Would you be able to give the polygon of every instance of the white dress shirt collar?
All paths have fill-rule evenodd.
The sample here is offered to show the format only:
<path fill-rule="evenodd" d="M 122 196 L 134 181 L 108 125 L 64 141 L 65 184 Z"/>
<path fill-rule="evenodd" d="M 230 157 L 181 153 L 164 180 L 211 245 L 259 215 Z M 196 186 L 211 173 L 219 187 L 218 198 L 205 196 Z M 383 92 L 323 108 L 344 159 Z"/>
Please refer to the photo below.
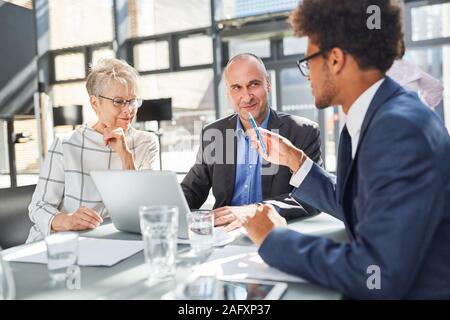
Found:
<path fill-rule="evenodd" d="M 346 118 L 346 125 L 351 138 L 352 148 L 352 159 L 356 155 L 357 148 L 361 129 L 366 113 L 377 91 L 385 79 L 384 78 L 376 82 L 357 98 L 350 108 Z M 306 160 L 297 172 L 292 175 L 290 182 L 290 184 L 296 188 L 299 188 L 309 173 L 314 164 L 314 163 L 308 156 Z"/>
<path fill-rule="evenodd" d="M 351 138 L 352 146 L 352 159 L 355 156 L 357 149 L 361 128 L 366 114 L 369 107 L 376 93 L 383 82 L 386 78 L 382 78 L 370 87 L 363 93 L 359 96 L 351 106 L 348 112 L 346 119 L 346 125 Z"/>

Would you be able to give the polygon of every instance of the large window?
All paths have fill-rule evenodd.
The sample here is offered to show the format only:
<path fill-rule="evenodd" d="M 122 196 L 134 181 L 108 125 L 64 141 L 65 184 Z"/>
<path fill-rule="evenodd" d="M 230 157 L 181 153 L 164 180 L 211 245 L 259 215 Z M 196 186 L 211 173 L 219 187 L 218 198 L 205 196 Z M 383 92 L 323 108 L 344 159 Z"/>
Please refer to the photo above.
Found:
<path fill-rule="evenodd" d="M 210 64 L 213 60 L 213 56 L 212 41 L 210 36 L 202 35 L 194 35 L 189 37 L 183 38 L 179 40 L 180 67 L 185 67 L 197 65 Z"/>
<path fill-rule="evenodd" d="M 117 9 L 118 34 L 123 35 L 124 23 L 127 31 L 125 36 L 131 39 L 126 45 L 127 58 L 141 74 L 141 97 L 148 99 L 171 97 L 173 104 L 173 121 L 161 123 L 163 133 L 161 143 L 163 162 L 163 168 L 179 171 L 187 171 L 194 162 L 201 126 L 215 119 L 214 90 L 212 67 L 213 59 L 212 39 L 207 30 L 211 25 L 210 0 L 195 0 L 182 2 L 173 0 L 131 0 L 125 2 L 119 1 Z M 101 57 L 113 57 L 114 26 L 112 0 L 88 1 L 50 0 L 49 13 L 51 36 L 51 49 L 60 49 L 73 47 L 69 50 L 57 50 L 52 53 L 53 77 L 54 82 L 51 88 L 52 102 L 54 106 L 83 105 L 84 122 L 96 121 L 96 117 L 91 107 L 85 88 L 85 79 L 89 62 L 95 64 Z M 55 129 L 56 134 L 65 133 L 72 128 L 60 127 Z"/>
<path fill-rule="evenodd" d="M 406 26 L 407 33 L 407 38 L 406 53 L 404 59 L 409 60 L 417 65 L 426 72 L 430 74 L 442 82 L 444 87 L 443 101 L 435 110 L 445 121 L 447 127 L 450 131 L 450 44 L 450 1 L 430 1 L 412 2 L 406 4 L 406 12 L 408 19 L 411 23 Z"/>
<path fill-rule="evenodd" d="M 283 37 L 283 53 L 285 56 L 297 54 L 305 54 L 307 49 L 307 38 L 305 37 L 300 37 L 302 38 L 291 36 L 285 36 L 287 37 Z"/>
<path fill-rule="evenodd" d="M 298 0 L 214 0 L 216 25 L 211 25 L 211 0 L 132 0 L 124 1 L 102 0 L 48 0 L 50 55 L 51 59 L 49 68 L 53 81 L 50 91 L 54 106 L 82 104 L 85 123 L 95 121 L 96 117 L 91 107 L 85 88 L 85 78 L 89 63 L 96 63 L 101 57 L 113 57 L 117 53 L 120 58 L 127 59 L 141 74 L 141 96 L 146 99 L 173 98 L 173 121 L 163 121 L 161 143 L 163 168 L 178 171 L 187 171 L 194 162 L 201 126 L 216 119 L 216 114 L 224 116 L 234 112 L 228 100 L 223 79 L 214 78 L 213 66 L 216 62 L 218 69 L 223 68 L 230 57 L 243 52 L 253 53 L 264 59 L 272 83 L 271 106 L 277 110 L 304 117 L 319 123 L 324 144 L 323 150 L 327 170 L 335 170 L 337 142 L 342 121 L 337 107 L 320 111 L 315 108 L 309 81 L 300 74 L 295 61 L 305 55 L 307 43 L 306 38 L 294 37 L 286 21 L 287 16 L 298 4 Z M 407 27 L 407 53 L 405 57 L 442 81 L 447 88 L 450 83 L 450 43 L 450 3 L 442 1 L 426 1 L 406 3 Z M 438 111 L 450 124 L 450 93 L 446 88 L 443 105 Z M 222 42 L 218 48 L 212 46 L 217 32 Z M 57 128 L 57 133 L 66 132 L 72 128 Z M 147 128 L 157 129 L 155 123 L 146 123 Z M 114 4 L 122 7 L 113 8 Z M 114 39 L 117 32 L 119 39 Z M 214 96 L 215 88 L 218 96 Z"/>
<path fill-rule="evenodd" d="M 208 27 L 211 25 L 210 0 L 191 0 L 187 1 L 171 0 L 128 0 L 130 16 L 131 32 L 131 37 L 138 37 L 154 35 L 199 28 Z"/>
<path fill-rule="evenodd" d="M 152 99 L 171 97 L 173 109 L 174 117 L 172 122 L 162 122 L 162 130 L 161 145 L 163 169 L 181 172 L 187 172 L 194 163 L 196 154 L 198 147 L 198 142 L 202 126 L 213 121 L 215 117 L 213 90 L 213 75 L 211 69 L 200 70 L 141 76 L 141 89 L 143 93 L 143 98 Z"/>
<path fill-rule="evenodd" d="M 295 68 L 283 69 L 280 75 L 282 92 L 281 90 L 281 99 L 282 103 L 281 110 L 293 114 L 305 117 L 318 123 L 318 111 L 314 104 L 314 98 L 312 95 L 309 81 L 301 75 L 298 68 L 294 67 Z"/>
<path fill-rule="evenodd" d="M 92 122 L 96 120 L 96 116 L 90 105 L 88 95 L 85 88 L 85 80 L 89 65 L 97 63 L 99 59 L 104 58 L 114 57 L 115 53 L 111 44 L 114 38 L 113 0 L 48 0 L 49 36 L 50 49 L 55 50 L 51 55 L 53 67 L 53 82 L 49 90 L 52 107 L 75 105 L 83 105 L 83 122 Z M 55 127 L 55 135 L 64 134 L 74 129 L 70 126 Z M 73 48 L 68 50 L 65 48 Z"/>
<path fill-rule="evenodd" d="M 436 108 L 436 112 L 444 119 L 448 128 L 450 121 L 450 93 L 449 89 L 450 79 L 450 45 L 443 46 L 439 46 L 419 48 L 414 48 L 407 50 L 404 58 L 414 63 L 423 70 L 442 82 L 444 85 L 444 93 L 443 100 L 440 105 Z"/>
<path fill-rule="evenodd" d="M 267 58 L 271 56 L 270 41 L 269 39 L 259 39 L 255 40 L 243 38 L 237 38 L 229 40 L 229 56 L 230 58 L 240 53 L 252 53 L 262 58 Z"/>
<path fill-rule="evenodd" d="M 114 37 L 113 18 L 113 0 L 49 0 L 49 19 L 50 49 L 56 49 L 80 46 L 93 43 L 98 43 L 112 41 Z"/>
<path fill-rule="evenodd" d="M 444 3 L 433 5 L 416 7 L 411 9 L 412 23 L 412 40 L 416 41 L 440 38 L 450 37 L 450 3 Z"/>
<path fill-rule="evenodd" d="M 168 41 L 149 41 L 147 42 L 141 43 L 134 46 L 134 65 L 138 71 L 150 71 L 167 69 L 170 67 L 169 56 L 169 48 Z"/>
<path fill-rule="evenodd" d="M 55 80 L 58 81 L 68 80 L 75 79 L 81 79 L 85 78 L 85 59 L 84 54 L 80 52 L 81 53 L 73 53 L 57 55 L 54 60 L 55 70 Z"/>
<path fill-rule="evenodd" d="M 101 57 L 102 58 L 114 58 L 115 56 L 115 54 L 113 50 L 107 47 L 105 47 L 103 48 L 95 49 L 92 53 L 92 58 L 91 63 L 95 65 Z"/>
<path fill-rule="evenodd" d="M 216 5 L 215 20 L 225 20 L 265 14 L 270 13 L 274 13 L 293 10 L 298 3 L 298 0 L 215 0 Z"/>

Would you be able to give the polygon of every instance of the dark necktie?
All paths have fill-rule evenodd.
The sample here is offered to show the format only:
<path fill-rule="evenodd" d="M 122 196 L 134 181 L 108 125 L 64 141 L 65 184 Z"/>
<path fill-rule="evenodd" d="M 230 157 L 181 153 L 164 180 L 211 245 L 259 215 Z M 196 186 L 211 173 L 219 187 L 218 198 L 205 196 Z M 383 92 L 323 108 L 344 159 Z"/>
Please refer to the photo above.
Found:
<path fill-rule="evenodd" d="M 339 146 L 338 153 L 337 176 L 337 182 L 339 186 L 339 192 L 342 193 L 344 185 L 343 185 L 351 165 L 352 159 L 352 146 L 351 139 L 348 130 L 345 124 L 340 136 Z M 339 199 L 342 199 L 341 194 L 340 195 Z"/>

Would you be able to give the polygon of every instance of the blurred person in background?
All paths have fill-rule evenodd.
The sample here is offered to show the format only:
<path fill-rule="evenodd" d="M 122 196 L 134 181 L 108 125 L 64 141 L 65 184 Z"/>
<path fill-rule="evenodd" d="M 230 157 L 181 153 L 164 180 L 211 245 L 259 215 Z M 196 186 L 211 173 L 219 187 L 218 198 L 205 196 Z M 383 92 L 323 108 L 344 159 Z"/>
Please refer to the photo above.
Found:
<path fill-rule="evenodd" d="M 399 50 L 397 58 L 390 69 L 386 74 L 406 89 L 417 93 L 422 102 L 427 106 L 434 109 L 438 106 L 443 99 L 443 94 L 444 88 L 441 82 L 414 64 L 408 61 L 403 59 L 405 52 L 405 46 L 404 39 L 401 39 L 399 46 Z"/>

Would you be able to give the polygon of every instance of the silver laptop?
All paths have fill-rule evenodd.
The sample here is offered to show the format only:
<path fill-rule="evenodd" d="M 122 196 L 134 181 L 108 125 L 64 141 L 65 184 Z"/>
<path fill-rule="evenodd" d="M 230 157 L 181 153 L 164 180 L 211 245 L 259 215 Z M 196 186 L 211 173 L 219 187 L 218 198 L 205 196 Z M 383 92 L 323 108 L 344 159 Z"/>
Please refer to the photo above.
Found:
<path fill-rule="evenodd" d="M 179 207 L 179 216 L 178 237 L 182 239 L 188 239 L 187 220 L 187 214 L 190 210 L 175 173 L 170 171 L 133 171 L 113 170 L 111 171 L 91 171 L 91 176 L 109 213 L 115 227 L 119 230 L 127 232 L 140 233 L 139 212 L 139 206 L 144 205 L 166 205 Z"/>

